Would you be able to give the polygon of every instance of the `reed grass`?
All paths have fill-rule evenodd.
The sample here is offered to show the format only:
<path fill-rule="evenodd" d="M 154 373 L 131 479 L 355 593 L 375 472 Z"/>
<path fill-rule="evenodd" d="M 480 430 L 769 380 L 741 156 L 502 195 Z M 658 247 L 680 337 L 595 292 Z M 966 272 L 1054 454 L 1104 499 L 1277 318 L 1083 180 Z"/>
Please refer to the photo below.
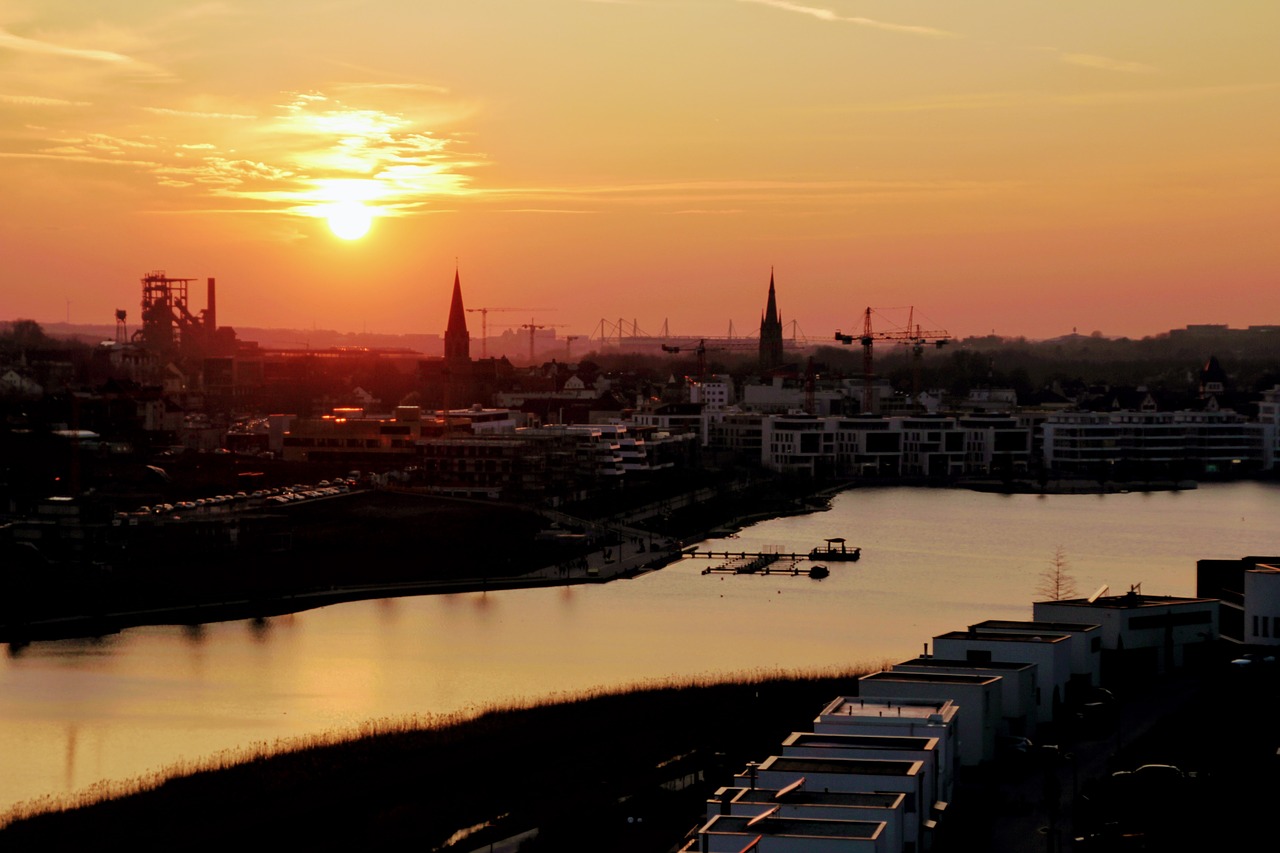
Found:
<path fill-rule="evenodd" d="M 532 768 L 566 790 L 575 786 L 575 772 L 610 789 L 651 773 L 674 756 L 736 754 L 759 742 L 775 745 L 789 731 L 813 718 L 827 699 L 853 690 L 857 675 L 883 668 L 885 661 L 843 667 L 795 671 L 761 668 L 743 672 L 641 680 L 625 685 L 513 698 L 462 711 L 375 718 L 350 726 L 270 742 L 258 741 L 193 761 L 178 761 L 134 778 L 103 781 L 73 794 L 46 796 L 18 804 L 0 817 L 0 846 L 92 838 L 122 825 L 149 827 L 145 835 L 133 837 L 133 847 L 147 849 L 147 838 L 175 843 L 174 833 L 221 816 L 204 840 L 225 836 L 236 824 L 246 831 L 289 815 L 292 826 L 339 819 L 338 837 L 359 827 L 386 840 L 442 843 L 461 828 L 505 817 L 499 824 L 538 821 L 560 805 L 546 801 L 537 781 L 512 785 L 513 768 Z M 614 767 L 595 748 L 602 740 L 615 737 Z M 555 770 L 555 761 L 582 765 L 580 770 Z M 470 792 L 462 798 L 450 786 Z"/>

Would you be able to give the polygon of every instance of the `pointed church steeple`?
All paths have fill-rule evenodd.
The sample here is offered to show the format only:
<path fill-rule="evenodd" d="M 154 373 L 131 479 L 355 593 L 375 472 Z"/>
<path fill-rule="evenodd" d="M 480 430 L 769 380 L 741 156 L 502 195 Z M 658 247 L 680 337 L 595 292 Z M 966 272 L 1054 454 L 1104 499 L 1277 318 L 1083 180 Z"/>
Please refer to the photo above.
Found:
<path fill-rule="evenodd" d="M 773 269 L 771 268 L 769 288 L 766 308 L 761 320 L 759 346 L 759 353 L 761 369 L 766 371 L 783 363 L 783 336 L 782 321 L 777 307 Z"/>
<path fill-rule="evenodd" d="M 781 319 L 778 314 L 776 299 L 774 276 L 774 272 L 771 267 L 771 271 L 766 310 L 761 323 L 768 324 L 774 324 L 781 325 Z"/>
<path fill-rule="evenodd" d="M 453 286 L 452 298 L 447 328 L 444 335 L 445 353 L 445 358 L 452 360 L 469 360 L 469 336 L 466 325 L 465 312 L 461 293 L 459 273 L 455 268 L 455 278 Z"/>

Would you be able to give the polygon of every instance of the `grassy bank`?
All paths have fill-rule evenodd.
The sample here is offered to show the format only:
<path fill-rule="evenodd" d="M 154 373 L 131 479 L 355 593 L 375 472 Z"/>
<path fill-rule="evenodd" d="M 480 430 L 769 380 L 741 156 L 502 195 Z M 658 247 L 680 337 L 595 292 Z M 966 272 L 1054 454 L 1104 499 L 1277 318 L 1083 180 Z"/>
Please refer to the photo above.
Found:
<path fill-rule="evenodd" d="M 536 827 L 541 831 L 527 850 L 665 850 L 702 815 L 704 797 L 750 759 L 768 755 L 788 732 L 806 727 L 828 699 L 852 689 L 855 670 L 797 675 L 753 674 L 729 683 L 677 683 L 571 697 L 540 706 L 495 708 L 472 718 L 385 721 L 367 724 L 363 731 L 320 736 L 278 754 L 264 745 L 176 777 L 133 780 L 130 794 L 88 804 L 39 803 L 38 808 L 66 808 L 41 814 L 19 816 L 0 832 L 0 850 L 27 850 L 95 840 L 126 833 L 132 850 L 209 848 L 259 842 L 283 832 L 292 846 L 315 848 L 465 850 Z M 702 778 L 682 791 L 667 790 L 661 783 Z M 448 839 L 467 829 L 475 830 L 449 848 Z"/>
<path fill-rule="evenodd" d="M 466 719 L 382 721 L 367 725 L 362 733 L 323 735 L 277 754 L 264 747 L 236 756 L 226 756 L 179 777 L 132 780 L 133 794 L 21 817 L 0 831 L 0 849 L 33 849 L 127 833 L 132 849 L 220 847 L 261 839 L 285 826 L 290 844 L 331 850 L 336 847 L 442 849 L 458 831 L 481 826 L 452 849 L 474 849 L 489 840 L 539 826 L 541 836 L 526 849 L 585 850 L 582 834 L 594 836 L 595 850 L 665 849 L 699 818 L 705 796 L 749 759 L 768 754 L 788 732 L 806 727 L 825 702 L 852 687 L 855 671 L 796 675 L 755 674 L 730 683 L 644 686 L 618 693 L 579 695 L 541 706 L 497 708 Z M 681 793 L 661 788 L 667 780 L 704 778 Z M 647 818 L 628 825 L 626 817 Z M 37 807 L 59 808 L 53 801 Z"/>

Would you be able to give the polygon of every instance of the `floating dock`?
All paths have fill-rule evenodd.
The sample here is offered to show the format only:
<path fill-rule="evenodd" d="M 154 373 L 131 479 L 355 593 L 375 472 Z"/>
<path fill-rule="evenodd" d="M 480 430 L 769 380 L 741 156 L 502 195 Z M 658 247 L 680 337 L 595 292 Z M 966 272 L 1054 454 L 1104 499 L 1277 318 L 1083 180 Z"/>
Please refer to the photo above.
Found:
<path fill-rule="evenodd" d="M 772 558 L 772 560 L 785 560 L 798 561 L 810 559 L 810 554 L 802 553 L 727 551 L 707 551 L 697 550 L 691 551 L 685 550 L 685 556 L 695 558 L 719 559 L 728 560 L 746 560 L 766 558 Z"/>
<path fill-rule="evenodd" d="M 825 547 L 816 547 L 809 552 L 702 550 L 697 546 L 683 550 L 683 556 L 691 558 L 719 559 L 724 561 L 721 565 L 704 569 L 701 574 L 786 574 L 793 575 L 808 574 L 810 571 L 800 569 L 800 563 L 807 561 L 816 562 L 820 560 L 855 561 L 860 558 L 860 548 L 847 548 L 843 538 L 825 539 Z"/>
<path fill-rule="evenodd" d="M 802 556 L 771 553 L 761 553 L 759 554 L 746 554 L 741 557 L 736 557 L 720 566 L 712 567 L 703 570 L 702 574 L 756 574 L 771 575 L 780 574 L 793 575 L 808 574 L 807 570 L 800 569 L 799 563 L 807 558 Z"/>

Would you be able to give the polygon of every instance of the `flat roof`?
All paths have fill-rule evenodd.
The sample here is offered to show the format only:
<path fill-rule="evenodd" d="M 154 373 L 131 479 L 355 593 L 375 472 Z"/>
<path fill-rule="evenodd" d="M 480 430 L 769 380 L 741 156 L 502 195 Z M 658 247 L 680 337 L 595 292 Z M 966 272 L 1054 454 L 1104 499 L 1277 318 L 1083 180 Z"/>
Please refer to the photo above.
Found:
<path fill-rule="evenodd" d="M 904 661 L 893 666 L 913 666 L 947 668 L 960 668 L 976 670 L 998 670 L 1019 671 L 1034 668 L 1037 664 L 1026 662 L 995 661 L 977 662 L 962 659 L 946 658 L 922 657 Z"/>
<path fill-rule="evenodd" d="M 886 681 L 935 684 L 970 685 L 982 685 L 996 683 L 1000 677 L 999 675 L 989 675 L 954 673 L 920 673 L 897 671 L 881 671 L 860 677 L 858 681 Z"/>
<path fill-rule="evenodd" d="M 1016 620 L 987 620 L 970 626 L 970 630 L 981 631 L 991 629 L 1005 630 L 1010 629 L 1018 629 L 1036 632 L 1041 630 L 1075 632 L 1084 632 L 1100 630 L 1101 626 L 1094 623 L 1063 622 L 1032 620 L 1028 621 Z"/>
<path fill-rule="evenodd" d="M 1087 599 L 1072 599 L 1038 602 L 1036 604 L 1057 605 L 1085 608 L 1108 609 L 1131 609 L 1152 607 L 1207 604 L 1218 600 L 1210 598 L 1192 598 L 1173 596 L 1156 596 L 1130 592 L 1121 595 L 1100 597 L 1091 602 Z"/>
<path fill-rule="evenodd" d="M 731 834 L 827 838 L 876 839 L 884 830 L 884 823 L 876 821 L 802 819 L 771 816 L 761 819 L 730 815 L 716 815 L 701 831 L 710 834 Z"/>
<path fill-rule="evenodd" d="M 807 732 L 794 732 L 781 742 L 783 746 L 797 745 L 802 746 L 828 746 L 844 748 L 918 750 L 927 750 L 936 749 L 938 737 L 850 734 L 827 734 Z"/>
<path fill-rule="evenodd" d="M 758 766 L 759 772 L 772 771 L 794 772 L 801 776 L 815 773 L 825 773 L 849 775 L 909 776 L 919 774 L 923 762 L 912 760 L 868 759 L 858 758 L 822 758 L 779 756 L 771 756 Z"/>
<path fill-rule="evenodd" d="M 1038 633 L 1022 633 L 961 630 L 938 635 L 933 639 L 966 639 L 997 642 L 1026 643 L 1034 642 L 1043 643 L 1058 643 L 1071 640 L 1070 634 L 1059 634 L 1050 632 Z"/>
<path fill-rule="evenodd" d="M 896 809 L 906 797 L 902 792 L 834 792 L 796 788 L 781 794 L 779 789 L 767 788 L 750 788 L 727 786 L 717 790 L 711 801 L 719 802 L 727 798 L 733 803 L 808 805 L 838 807 Z"/>
<path fill-rule="evenodd" d="M 820 717 L 881 718 L 898 718 L 942 722 L 944 717 L 954 713 L 955 707 L 951 700 L 920 699 L 908 697 L 881 697 L 843 696 L 834 700 L 820 712 Z"/>

